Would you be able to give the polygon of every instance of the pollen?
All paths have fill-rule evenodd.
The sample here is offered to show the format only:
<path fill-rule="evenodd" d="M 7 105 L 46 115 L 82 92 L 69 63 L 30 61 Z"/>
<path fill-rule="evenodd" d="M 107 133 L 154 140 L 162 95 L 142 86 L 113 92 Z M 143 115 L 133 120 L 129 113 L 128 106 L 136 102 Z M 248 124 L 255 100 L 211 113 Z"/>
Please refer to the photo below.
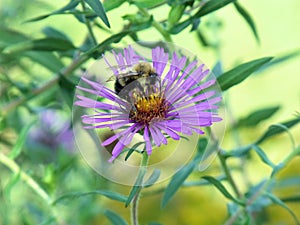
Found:
<path fill-rule="evenodd" d="M 167 103 L 163 97 L 155 94 L 151 94 L 151 95 L 144 97 L 146 96 L 136 96 L 134 101 L 133 106 L 129 114 L 129 118 L 137 123 L 148 124 L 152 121 L 159 121 L 165 118 L 168 107 Z"/>

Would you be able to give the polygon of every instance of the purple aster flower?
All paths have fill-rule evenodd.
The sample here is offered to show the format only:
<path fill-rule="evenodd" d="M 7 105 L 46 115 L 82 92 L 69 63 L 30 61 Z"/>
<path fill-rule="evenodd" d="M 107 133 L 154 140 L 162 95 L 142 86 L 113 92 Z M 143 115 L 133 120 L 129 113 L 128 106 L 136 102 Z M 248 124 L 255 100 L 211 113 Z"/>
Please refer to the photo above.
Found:
<path fill-rule="evenodd" d="M 102 142 L 102 146 L 106 146 L 116 141 L 117 142 L 112 152 L 112 157 L 108 160 L 111 162 L 116 159 L 125 147 L 130 144 L 135 135 L 142 135 L 145 145 L 145 149 L 148 155 L 150 155 L 154 146 L 166 145 L 168 142 L 168 137 L 178 141 L 182 134 L 187 135 L 191 135 L 195 132 L 200 134 L 204 134 L 202 128 L 209 126 L 213 123 L 222 120 L 215 112 L 221 99 L 217 92 L 212 87 L 216 81 L 215 79 L 203 82 L 204 78 L 209 74 L 209 70 L 205 68 L 204 64 L 199 65 L 197 60 L 189 62 L 186 56 L 180 57 L 174 52 L 169 63 L 169 53 L 165 52 L 163 48 L 158 47 L 152 50 L 152 58 L 149 63 L 144 57 L 137 54 L 131 46 L 118 53 L 113 52 L 117 67 L 104 56 L 103 57 L 106 63 L 114 75 L 116 80 L 115 90 L 112 90 L 103 84 L 91 81 L 86 78 L 82 77 L 82 80 L 91 88 L 86 88 L 79 86 L 77 88 L 83 91 L 108 100 L 101 102 L 81 95 L 77 95 L 76 105 L 87 108 L 91 108 L 95 110 L 95 115 L 83 115 L 82 118 L 83 123 L 91 125 L 84 127 L 88 129 L 99 128 L 109 128 L 115 131 L 114 135 Z"/>
<path fill-rule="evenodd" d="M 28 138 L 28 143 L 31 148 L 48 150 L 53 153 L 60 148 L 64 148 L 63 149 L 69 152 L 74 152 L 74 139 L 72 131 L 70 125 L 71 125 L 70 121 L 63 117 L 59 112 L 55 110 L 49 109 L 50 110 L 45 110 L 40 113 L 38 123 L 30 130 Z"/>

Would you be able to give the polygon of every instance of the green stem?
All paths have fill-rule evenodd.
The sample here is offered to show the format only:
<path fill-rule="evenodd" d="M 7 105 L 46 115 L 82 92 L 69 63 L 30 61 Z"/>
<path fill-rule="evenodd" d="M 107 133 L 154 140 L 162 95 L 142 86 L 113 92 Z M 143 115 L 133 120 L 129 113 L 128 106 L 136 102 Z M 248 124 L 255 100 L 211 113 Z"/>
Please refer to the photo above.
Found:
<path fill-rule="evenodd" d="M 222 153 L 222 151 L 218 151 L 218 155 L 221 165 L 226 176 L 228 181 L 233 189 L 233 190 L 238 198 L 242 197 L 241 196 L 241 195 L 236 184 L 226 163 L 226 160 Z"/>
<path fill-rule="evenodd" d="M 18 174 L 19 174 L 20 178 L 30 187 L 50 206 L 52 201 L 49 195 L 39 186 L 39 184 L 28 175 L 24 172 L 21 169 L 14 161 L 2 153 L 0 153 L 0 162 L 10 169 L 13 173 Z"/>
<path fill-rule="evenodd" d="M 272 175 L 268 181 L 248 200 L 245 207 L 244 208 L 240 208 L 235 214 L 224 223 L 224 225 L 233 225 L 238 218 L 239 218 L 241 214 L 245 212 L 245 208 L 249 206 L 255 202 L 261 195 L 261 194 L 265 192 L 265 190 L 268 190 L 270 185 L 274 182 L 275 176 L 280 171 L 284 168 L 285 168 L 288 163 L 296 156 L 300 155 L 300 146 L 299 146 L 291 152 L 282 162 L 280 168 L 275 171 L 277 172 L 273 172 Z"/>
<path fill-rule="evenodd" d="M 152 22 L 152 26 L 164 37 L 165 41 L 172 43 L 173 43 L 172 37 L 171 36 L 161 25 L 161 24 L 154 20 Z M 149 18 L 150 18 L 150 13 L 149 15 L 148 11 L 141 7 L 138 7 L 140 12 L 145 16 Z"/>
<path fill-rule="evenodd" d="M 93 45 L 97 45 L 97 41 L 95 37 L 94 33 L 92 29 L 90 21 L 87 17 L 88 16 L 84 15 L 84 21 L 87 27 L 91 41 L 92 41 Z M 83 11 L 86 11 L 87 10 L 84 0 L 80 0 Z"/>
<path fill-rule="evenodd" d="M 132 225 L 139 225 L 138 218 L 138 205 L 140 196 L 143 186 L 142 182 L 141 182 L 139 187 L 132 201 L 131 208 L 131 215 Z M 149 158 L 147 153 L 145 152 L 144 152 L 138 176 L 137 180 L 141 179 L 142 180 L 146 173 L 146 167 L 148 163 L 148 158 Z"/>
<path fill-rule="evenodd" d="M 52 206 L 52 200 L 51 198 L 46 192 L 33 178 L 28 175 L 20 168 L 18 164 L 16 164 L 14 160 L 11 159 L 2 153 L 0 151 L 0 162 L 8 168 L 15 174 L 19 176 L 21 180 L 22 180 L 38 195 L 39 195 L 50 208 L 54 219 L 56 220 L 57 224 L 65 224 L 64 222 L 59 219 L 57 210 Z"/>

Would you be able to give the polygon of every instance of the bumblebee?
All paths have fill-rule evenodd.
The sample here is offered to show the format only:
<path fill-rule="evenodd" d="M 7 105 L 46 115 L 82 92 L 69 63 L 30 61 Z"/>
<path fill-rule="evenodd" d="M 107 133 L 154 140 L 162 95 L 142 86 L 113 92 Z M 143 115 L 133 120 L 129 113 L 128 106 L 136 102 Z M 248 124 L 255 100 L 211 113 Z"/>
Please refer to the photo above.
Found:
<path fill-rule="evenodd" d="M 145 89 L 149 89 L 152 85 L 156 85 L 155 84 L 159 78 L 159 76 L 149 62 L 141 62 L 137 64 L 133 66 L 132 70 L 129 71 L 125 73 L 120 74 L 115 77 L 115 82 L 114 87 L 116 94 L 121 95 L 120 97 L 125 98 L 123 99 L 129 100 L 130 98 L 130 93 L 128 93 L 134 89 L 138 90 L 143 93 Z M 138 81 L 141 77 L 145 79 L 141 79 L 146 83 L 142 84 Z M 129 88 L 124 89 L 128 85 L 130 85 Z M 108 79 L 111 80 L 112 78 Z"/>

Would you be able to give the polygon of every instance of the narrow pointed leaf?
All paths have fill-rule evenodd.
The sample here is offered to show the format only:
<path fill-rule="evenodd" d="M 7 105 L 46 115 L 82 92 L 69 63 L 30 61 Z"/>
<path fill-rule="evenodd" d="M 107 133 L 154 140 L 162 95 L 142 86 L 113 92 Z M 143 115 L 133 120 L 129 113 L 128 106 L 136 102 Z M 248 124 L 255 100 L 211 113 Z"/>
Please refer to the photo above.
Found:
<path fill-rule="evenodd" d="M 162 208 L 165 207 L 168 202 L 174 195 L 184 182 L 188 176 L 192 173 L 194 168 L 196 164 L 193 162 L 185 166 L 176 173 L 172 178 L 166 189 L 163 197 L 161 206 Z"/>
<path fill-rule="evenodd" d="M 127 161 L 130 156 L 131 156 L 133 152 L 137 150 L 137 149 L 140 145 L 145 144 L 143 142 L 139 142 L 137 143 L 130 148 L 127 153 L 125 157 L 125 161 Z"/>
<path fill-rule="evenodd" d="M 0 26 L 0 42 L 3 43 L 8 44 L 12 44 L 25 41 L 29 39 L 28 37 L 18 31 L 8 28 L 9 27 Z"/>
<path fill-rule="evenodd" d="M 267 196 L 276 204 L 287 210 L 293 218 L 297 225 L 300 225 L 300 221 L 298 219 L 296 215 L 282 200 L 278 198 L 274 195 L 271 193 L 266 193 Z"/>
<path fill-rule="evenodd" d="M 79 192 L 67 194 L 60 197 L 55 200 L 52 204 L 54 205 L 61 202 L 66 200 L 70 200 L 77 199 L 77 198 L 91 195 L 101 195 L 111 199 L 114 200 L 121 202 L 126 202 L 127 197 L 118 193 L 112 192 L 113 191 L 101 190 L 96 190 L 98 191 L 84 192 Z"/>
<path fill-rule="evenodd" d="M 107 17 L 105 10 L 100 0 L 85 0 L 85 1 L 94 11 L 101 19 L 108 28 L 110 28 L 110 24 Z"/>
<path fill-rule="evenodd" d="M 126 0 L 111 0 L 107 1 L 104 1 L 103 3 L 103 7 L 104 7 L 106 12 L 107 12 L 113 9 L 121 6 Z"/>
<path fill-rule="evenodd" d="M 18 156 L 19 156 L 22 150 L 24 144 L 26 140 L 29 130 L 35 122 L 36 121 L 32 121 L 32 122 L 23 127 L 23 128 L 20 133 L 16 142 L 12 150 L 8 155 L 10 159 L 14 159 Z"/>
<path fill-rule="evenodd" d="M 143 8 L 150 8 L 155 7 L 155 6 L 160 4 L 166 0 L 134 0 L 132 1 L 131 2 L 131 3 Z"/>
<path fill-rule="evenodd" d="M 255 24 L 252 18 L 245 8 L 241 6 L 241 4 L 237 1 L 233 3 L 235 4 L 234 5 L 236 9 L 240 14 L 246 21 L 250 27 L 258 43 L 260 42 L 258 34 L 256 28 Z"/>
<path fill-rule="evenodd" d="M 184 20 L 183 22 L 178 23 L 171 27 L 173 28 L 169 29 L 169 32 L 172 34 L 177 34 L 179 33 L 187 27 L 192 23 L 192 19 L 186 19 L 188 20 Z"/>
<path fill-rule="evenodd" d="M 255 144 L 259 144 L 266 140 L 267 139 L 275 135 L 279 134 L 286 131 L 282 127 L 276 126 L 270 126 L 266 132 L 262 135 L 262 137 L 257 140 Z M 291 128 L 300 122 L 300 117 L 297 118 L 286 122 L 281 123 L 284 127 Z"/>
<path fill-rule="evenodd" d="M 255 151 L 263 162 L 273 168 L 276 166 L 267 156 L 263 150 L 258 146 L 256 145 L 254 145 L 252 146 Z"/>
<path fill-rule="evenodd" d="M 300 202 L 300 196 L 293 196 L 289 197 L 287 197 L 280 199 L 284 202 L 292 202 L 296 203 Z M 300 183 L 297 183 L 297 187 L 299 184 Z"/>
<path fill-rule="evenodd" d="M 247 62 L 242 64 L 229 71 L 226 72 L 219 76 L 217 79 L 222 90 L 224 91 L 232 87 L 233 86 L 238 84 L 244 80 L 254 72 L 260 68 L 260 67 L 269 62 L 272 60 L 272 57 L 266 57 Z"/>
<path fill-rule="evenodd" d="M 44 34 L 48 37 L 56 38 L 60 39 L 64 39 L 68 41 L 70 41 L 70 38 L 65 34 L 61 31 L 52 27 L 48 26 L 46 27 L 44 27 L 42 31 L 43 31 Z"/>
<path fill-rule="evenodd" d="M 34 62 L 39 64 L 46 68 L 52 72 L 57 73 L 57 71 L 60 71 L 64 66 L 64 64 L 62 62 L 54 53 L 50 52 L 41 52 L 43 51 L 38 52 L 32 51 L 27 51 L 29 52 L 24 52 L 23 55 L 29 58 Z"/>
<path fill-rule="evenodd" d="M 166 188 L 162 201 L 161 208 L 165 207 L 168 202 L 175 194 L 182 185 L 187 178 L 193 171 L 195 167 L 200 161 L 201 160 L 207 146 L 208 142 L 206 138 L 201 138 L 198 140 L 197 147 L 197 152 L 192 162 L 191 162 L 177 171 Z"/>
<path fill-rule="evenodd" d="M 14 174 L 4 188 L 3 193 L 4 197 L 9 200 L 10 200 L 10 194 L 13 188 L 18 182 L 20 179 L 20 173 L 16 173 L 18 174 Z"/>
<path fill-rule="evenodd" d="M 186 6 L 187 5 L 173 4 L 171 10 L 169 11 L 168 20 L 168 25 L 171 27 L 179 21 L 183 14 L 186 7 Z"/>
<path fill-rule="evenodd" d="M 63 13 L 63 12 L 74 9 L 79 3 L 79 1 L 77 0 L 71 0 L 68 4 L 61 8 L 55 11 L 48 14 L 43 15 L 30 19 L 29 19 L 24 22 L 34 22 L 45 19 L 46 18 L 52 15 Z"/>
<path fill-rule="evenodd" d="M 149 187 L 153 185 L 158 179 L 159 178 L 161 173 L 159 169 L 155 169 L 148 179 L 143 185 L 143 187 Z"/>
<path fill-rule="evenodd" d="M 203 176 L 202 178 L 206 180 L 212 184 L 227 198 L 233 201 L 238 204 L 243 205 L 244 205 L 244 203 L 235 198 L 230 194 L 222 183 L 218 180 L 210 176 Z"/>
<path fill-rule="evenodd" d="M 237 0 L 211 0 L 204 4 L 200 9 L 194 16 L 195 17 L 201 17 L 219 9 L 227 5 L 228 4 L 233 2 Z"/>
<path fill-rule="evenodd" d="M 33 50 L 36 51 L 65 51 L 77 48 L 71 43 L 71 42 L 64 39 L 54 38 L 42 38 L 44 39 L 39 39 L 22 42 L 17 43 L 9 46 L 3 49 L 3 53 L 6 54 L 13 54 L 25 51 Z"/>
<path fill-rule="evenodd" d="M 273 66 L 275 66 L 285 62 L 292 59 L 300 56 L 300 51 L 299 49 L 297 50 L 284 55 L 279 56 L 275 58 L 269 63 L 264 65 L 257 71 L 255 72 L 261 72 Z"/>
<path fill-rule="evenodd" d="M 191 24 L 193 25 L 192 31 L 193 30 L 195 30 L 193 28 L 197 27 L 199 20 L 198 21 L 199 18 L 208 14 L 223 7 L 232 2 L 237 1 L 235 0 L 211 0 L 201 7 L 199 11 L 189 18 L 181 22 L 176 24 L 169 29 L 169 32 L 172 34 L 177 34 L 183 30 Z"/>
<path fill-rule="evenodd" d="M 210 45 L 207 39 L 201 30 L 202 29 L 198 29 L 196 32 L 198 40 L 199 40 L 204 47 L 206 47 L 210 46 Z"/>
<path fill-rule="evenodd" d="M 272 107 L 261 109 L 258 110 L 253 112 L 247 116 L 243 118 L 238 121 L 237 126 L 241 126 L 250 127 L 255 126 L 264 120 L 268 119 L 280 109 L 280 106 L 274 106 L 276 107 Z"/>
<path fill-rule="evenodd" d="M 104 213 L 107 218 L 111 221 L 113 225 L 128 225 L 128 223 L 120 216 L 116 213 L 110 210 L 105 210 Z"/>

